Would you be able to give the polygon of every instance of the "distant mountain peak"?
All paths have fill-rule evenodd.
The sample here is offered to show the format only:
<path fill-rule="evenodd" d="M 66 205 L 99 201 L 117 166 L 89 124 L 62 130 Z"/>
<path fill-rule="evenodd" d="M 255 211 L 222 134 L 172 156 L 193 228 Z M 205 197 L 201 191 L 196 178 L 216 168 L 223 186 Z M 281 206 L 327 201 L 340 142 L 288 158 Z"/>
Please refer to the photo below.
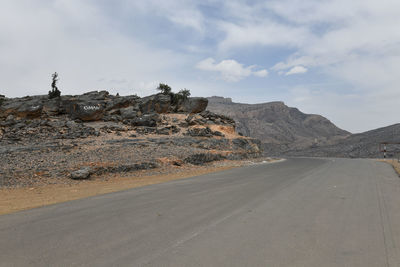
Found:
<path fill-rule="evenodd" d="M 232 98 L 227 98 L 220 96 L 211 96 L 213 97 L 208 97 L 209 102 L 212 101 L 210 102 L 217 103 L 232 103 Z"/>

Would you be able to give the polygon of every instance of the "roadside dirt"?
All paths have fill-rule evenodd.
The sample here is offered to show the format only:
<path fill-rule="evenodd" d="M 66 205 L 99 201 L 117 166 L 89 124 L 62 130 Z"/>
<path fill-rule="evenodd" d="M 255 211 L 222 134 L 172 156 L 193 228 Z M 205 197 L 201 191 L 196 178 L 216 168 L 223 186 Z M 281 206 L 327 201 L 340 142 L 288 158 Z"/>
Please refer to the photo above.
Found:
<path fill-rule="evenodd" d="M 10 188 L 0 189 L 0 215 L 33 208 L 89 197 L 143 186 L 161 183 L 174 180 L 187 178 L 225 170 L 250 164 L 254 164 L 254 162 L 271 162 L 276 160 L 268 158 L 262 158 L 250 161 L 225 161 L 217 162 L 212 165 L 196 167 L 198 166 L 171 169 L 167 172 L 160 174 L 154 174 L 154 171 L 140 171 L 136 172 L 131 176 L 109 175 L 108 179 L 100 178 L 95 178 L 88 180 L 83 180 L 73 184 L 54 184 L 32 187 Z"/>

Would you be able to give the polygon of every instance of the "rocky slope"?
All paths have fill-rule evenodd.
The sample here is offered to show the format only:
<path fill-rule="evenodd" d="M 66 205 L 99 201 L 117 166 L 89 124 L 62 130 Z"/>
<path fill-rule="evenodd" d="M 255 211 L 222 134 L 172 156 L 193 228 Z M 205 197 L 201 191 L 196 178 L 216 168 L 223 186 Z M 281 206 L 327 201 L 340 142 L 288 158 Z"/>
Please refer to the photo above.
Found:
<path fill-rule="evenodd" d="M 397 124 L 377 129 L 358 134 L 354 134 L 328 145 L 315 145 L 307 149 L 287 151 L 286 155 L 294 156 L 337 157 L 364 158 L 382 158 L 383 154 L 379 149 L 379 144 L 383 142 L 396 143 L 400 143 L 400 124 Z M 398 158 L 400 154 L 400 145 L 390 144 L 387 147 L 387 155 L 389 158 L 394 157 Z"/>
<path fill-rule="evenodd" d="M 265 153 L 269 155 L 284 155 L 291 151 L 302 151 L 312 147 L 331 144 L 347 137 L 350 133 L 337 127 L 327 119 L 319 115 L 309 114 L 304 114 L 296 108 L 287 107 L 283 102 L 274 102 L 259 104 L 248 104 L 234 103 L 230 98 L 216 97 L 208 97 L 209 103 L 207 109 L 211 111 L 231 117 L 236 121 L 238 131 L 245 135 L 260 139 L 264 145 Z"/>
<path fill-rule="evenodd" d="M 44 183 L 64 183 L 70 178 L 85 178 L 116 173 L 128 174 L 133 171 L 162 168 L 169 166 L 195 165 L 223 159 L 240 159 L 260 156 L 261 152 L 261 143 L 256 139 L 239 136 L 235 130 L 235 122 L 228 117 L 205 111 L 208 101 L 204 98 L 173 99 L 170 95 L 159 94 L 141 98 L 134 96 L 114 96 L 105 91 L 95 91 L 76 96 L 62 96 L 51 100 L 46 96 L 34 96 L 19 98 L 7 98 L 0 95 L 0 186 L 9 186 L 30 185 Z"/>

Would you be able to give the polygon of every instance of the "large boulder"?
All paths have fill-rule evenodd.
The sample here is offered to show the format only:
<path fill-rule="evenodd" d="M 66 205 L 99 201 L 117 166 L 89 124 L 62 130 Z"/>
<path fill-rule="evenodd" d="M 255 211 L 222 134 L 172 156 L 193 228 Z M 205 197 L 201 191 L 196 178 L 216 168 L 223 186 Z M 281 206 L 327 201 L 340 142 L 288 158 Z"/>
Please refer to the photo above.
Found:
<path fill-rule="evenodd" d="M 135 107 L 131 106 L 129 107 L 120 109 L 120 112 L 122 119 L 126 120 L 127 119 L 134 119 L 138 117 L 138 111 Z"/>
<path fill-rule="evenodd" d="M 207 98 L 199 97 L 191 97 L 193 98 L 188 98 L 178 107 L 178 111 L 186 113 L 200 113 L 204 111 L 207 107 L 208 103 L 208 99 Z"/>
<path fill-rule="evenodd" d="M 104 90 L 102 91 L 94 91 L 88 92 L 78 96 L 79 99 L 84 101 L 89 100 L 104 100 L 108 98 L 109 96 L 109 92 Z"/>
<path fill-rule="evenodd" d="M 145 114 L 148 113 L 155 113 L 153 112 L 160 113 L 166 113 L 170 112 L 171 106 L 171 98 L 169 95 L 159 94 L 155 94 L 157 95 L 153 95 L 142 98 L 140 101 L 139 107 L 141 112 Z"/>
<path fill-rule="evenodd" d="M 26 103 L 26 105 L 22 105 L 18 108 L 17 112 L 17 116 L 21 117 L 22 118 L 38 118 L 40 117 L 42 112 L 43 106 L 41 103 Z"/>
<path fill-rule="evenodd" d="M 23 118 L 36 118 L 40 117 L 43 107 L 43 103 L 45 100 L 45 96 L 37 96 L 31 97 L 27 96 L 27 97 L 20 98 L 6 99 L 4 98 L 1 106 L 0 107 L 0 117 L 4 118 L 10 115 L 14 115 Z"/>
<path fill-rule="evenodd" d="M 61 99 L 59 98 L 54 98 L 48 100 L 44 103 L 42 112 L 47 115 L 50 116 L 54 116 L 59 114 L 60 113 L 60 109 Z"/>
<path fill-rule="evenodd" d="M 103 105 L 99 103 L 91 102 L 87 102 L 83 103 L 76 103 L 72 104 L 72 108 L 70 110 L 70 115 L 72 119 L 79 119 L 83 121 L 94 121 L 101 120 L 104 115 L 105 110 Z"/>
<path fill-rule="evenodd" d="M 130 106 L 134 106 L 139 98 L 138 96 L 125 96 L 123 97 L 118 96 L 114 97 L 110 97 L 107 102 L 106 106 L 106 110 L 108 111 L 116 109 L 125 108 Z"/>

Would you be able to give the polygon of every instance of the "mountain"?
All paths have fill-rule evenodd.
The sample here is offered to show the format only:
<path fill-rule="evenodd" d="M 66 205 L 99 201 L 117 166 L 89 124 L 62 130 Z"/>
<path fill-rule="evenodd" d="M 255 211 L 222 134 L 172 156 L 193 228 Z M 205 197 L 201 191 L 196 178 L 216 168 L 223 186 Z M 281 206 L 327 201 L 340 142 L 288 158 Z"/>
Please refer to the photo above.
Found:
<path fill-rule="evenodd" d="M 381 158 L 383 155 L 379 148 L 379 144 L 383 142 L 391 143 L 387 145 L 388 157 L 394 157 L 398 158 L 400 154 L 400 124 L 395 124 L 393 125 L 361 133 L 351 135 L 344 139 L 340 140 L 328 145 L 317 145 L 307 149 L 287 152 L 286 155 L 297 156 L 312 156 L 335 157 L 367 158 Z M 397 143 L 397 145 L 392 143 Z"/>
<path fill-rule="evenodd" d="M 387 146 L 388 157 L 400 157 L 400 124 L 396 124 L 389 126 L 357 134 L 352 134 L 337 127 L 327 119 L 319 115 L 309 114 L 304 114 L 296 108 L 287 107 L 283 102 L 274 102 L 258 104 L 247 104 L 235 103 L 229 98 L 218 97 L 214 96 L 208 98 L 209 103 L 207 109 L 217 113 L 232 117 L 237 123 L 236 127 L 238 131 L 244 134 L 261 140 L 263 143 L 265 154 L 279 156 L 297 156 L 330 157 L 371 158 L 381 158 L 382 154 L 378 145 L 383 142 L 393 143 Z"/>
<path fill-rule="evenodd" d="M 282 102 L 273 102 L 258 104 L 250 104 L 234 103 L 230 98 L 226 98 L 213 96 L 208 98 L 209 103 L 207 109 L 213 112 L 231 117 L 236 121 L 236 125 L 238 132 L 261 140 L 264 144 L 265 153 L 271 155 L 281 155 L 291 151 L 302 151 L 317 146 L 330 145 L 351 135 L 350 133 L 339 128 L 323 116 L 303 113 L 296 108 L 288 107 Z"/>

